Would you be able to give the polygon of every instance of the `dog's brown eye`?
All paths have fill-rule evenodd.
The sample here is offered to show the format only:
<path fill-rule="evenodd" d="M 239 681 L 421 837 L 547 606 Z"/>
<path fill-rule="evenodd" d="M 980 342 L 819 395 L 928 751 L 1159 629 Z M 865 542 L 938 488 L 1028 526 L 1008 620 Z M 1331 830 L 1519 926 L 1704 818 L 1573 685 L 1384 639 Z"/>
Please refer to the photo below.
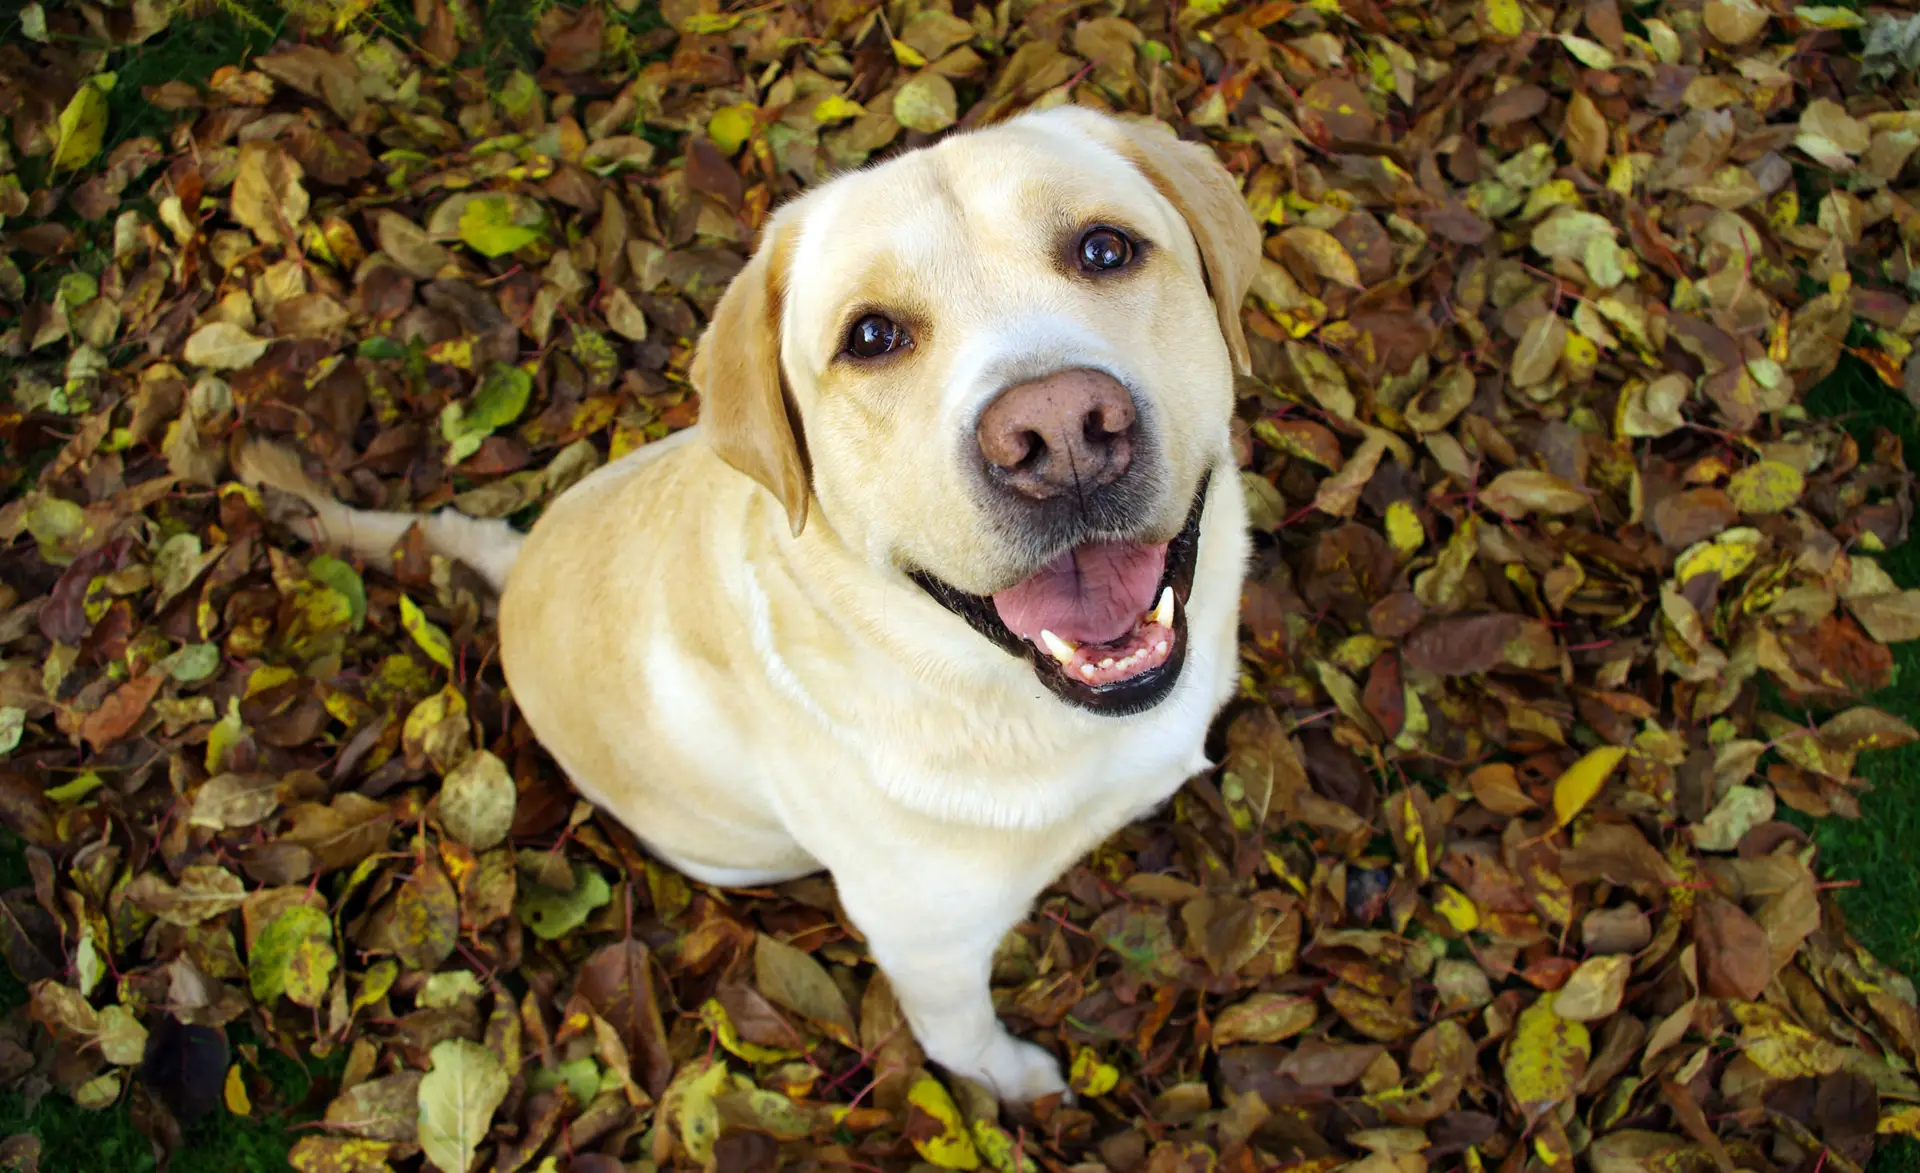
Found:
<path fill-rule="evenodd" d="M 846 351 L 856 358 L 869 359 L 880 357 L 910 344 L 910 337 L 905 329 L 887 317 L 877 314 L 867 314 L 856 321 L 850 329 L 846 343 Z"/>
<path fill-rule="evenodd" d="M 1086 272 L 1102 272 L 1123 268 L 1132 261 L 1134 254 L 1134 243 L 1123 233 L 1113 228 L 1102 227 L 1089 230 L 1081 238 L 1079 250 L 1079 263 Z"/>

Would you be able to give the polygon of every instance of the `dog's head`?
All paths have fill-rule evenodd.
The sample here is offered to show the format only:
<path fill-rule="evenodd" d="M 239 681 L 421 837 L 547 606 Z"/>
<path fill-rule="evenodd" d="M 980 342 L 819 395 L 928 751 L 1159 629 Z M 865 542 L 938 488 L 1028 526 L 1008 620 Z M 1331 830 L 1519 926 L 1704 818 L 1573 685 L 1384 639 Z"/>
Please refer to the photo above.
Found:
<path fill-rule="evenodd" d="M 797 535 L 815 499 L 840 539 L 881 570 L 905 575 L 1006 650 L 1026 657 L 1054 693 L 1082 707 L 1129 713 L 1158 702 L 1172 687 L 1185 657 L 1186 613 L 1208 476 L 1229 471 L 1233 374 L 1248 364 L 1238 310 L 1260 260 L 1260 235 L 1231 177 L 1204 146 L 1181 142 L 1160 124 L 1064 107 L 967 134 L 837 179 L 784 206 L 768 223 L 757 252 L 722 297 L 692 366 L 706 437 L 723 458 L 779 498 Z"/>

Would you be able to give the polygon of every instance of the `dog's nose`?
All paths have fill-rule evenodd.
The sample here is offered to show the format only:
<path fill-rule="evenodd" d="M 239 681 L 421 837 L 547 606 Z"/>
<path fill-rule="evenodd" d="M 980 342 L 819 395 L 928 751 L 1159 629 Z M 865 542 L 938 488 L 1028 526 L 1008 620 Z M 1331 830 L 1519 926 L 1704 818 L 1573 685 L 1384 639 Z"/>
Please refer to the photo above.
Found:
<path fill-rule="evenodd" d="M 1096 371 L 1075 368 L 1012 387 L 999 394 L 982 413 L 976 430 L 977 445 L 992 477 L 1034 500 L 1045 500 L 1065 492 L 1084 491 L 1113 482 L 1125 472 L 1131 462 L 1136 413 L 1130 393 L 1116 379 Z"/>

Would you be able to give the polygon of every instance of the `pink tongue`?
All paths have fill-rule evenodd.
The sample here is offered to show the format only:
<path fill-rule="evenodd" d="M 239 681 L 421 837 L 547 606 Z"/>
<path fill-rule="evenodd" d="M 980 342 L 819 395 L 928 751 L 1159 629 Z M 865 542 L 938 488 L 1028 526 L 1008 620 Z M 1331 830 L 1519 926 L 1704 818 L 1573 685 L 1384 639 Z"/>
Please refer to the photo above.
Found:
<path fill-rule="evenodd" d="M 1167 544 L 1091 543 L 1075 547 L 1026 580 L 992 596 L 1000 619 L 1014 633 L 1036 643 L 1043 629 L 1073 643 L 1109 643 L 1126 635 L 1155 603 L 1154 595 L 1164 572 Z"/>

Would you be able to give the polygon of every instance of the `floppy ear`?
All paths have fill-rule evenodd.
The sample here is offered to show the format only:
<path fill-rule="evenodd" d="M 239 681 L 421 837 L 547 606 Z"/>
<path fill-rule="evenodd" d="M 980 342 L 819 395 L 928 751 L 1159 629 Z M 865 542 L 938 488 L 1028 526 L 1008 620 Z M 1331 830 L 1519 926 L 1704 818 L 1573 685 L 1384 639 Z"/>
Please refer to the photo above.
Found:
<path fill-rule="evenodd" d="M 1103 119 L 1118 135 L 1116 146 L 1185 218 L 1200 253 L 1222 333 L 1237 371 L 1250 374 L 1250 360 L 1241 317 L 1241 306 L 1261 263 L 1261 231 L 1246 205 L 1237 183 L 1208 146 L 1179 140 L 1162 122 L 1148 118 L 1128 116 Z"/>
<path fill-rule="evenodd" d="M 810 496 L 810 477 L 798 419 L 785 390 L 780 361 L 780 325 L 788 251 L 770 225 L 766 239 L 725 290 L 698 345 L 688 374 L 701 400 L 699 421 L 708 442 L 727 464 L 761 484 L 779 500 L 787 514 L 794 537 L 804 529 Z"/>

